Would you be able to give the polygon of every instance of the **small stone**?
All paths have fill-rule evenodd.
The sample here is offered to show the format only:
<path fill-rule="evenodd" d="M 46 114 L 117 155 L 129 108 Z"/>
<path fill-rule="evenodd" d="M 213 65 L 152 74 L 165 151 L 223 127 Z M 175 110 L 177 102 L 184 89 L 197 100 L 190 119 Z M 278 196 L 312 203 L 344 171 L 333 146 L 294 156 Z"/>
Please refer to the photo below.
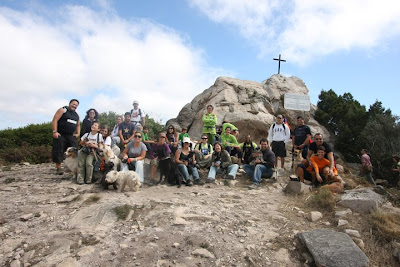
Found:
<path fill-rule="evenodd" d="M 307 214 L 309 215 L 307 216 L 308 220 L 309 220 L 313 222 L 320 220 L 323 216 L 324 215 L 320 212 L 317 211 L 313 211 Z"/>
<path fill-rule="evenodd" d="M 7 223 L 6 222 L 6 220 L 2 217 L 0 217 L 0 225 Z"/>
<path fill-rule="evenodd" d="M 345 233 L 352 237 L 360 238 L 361 237 L 360 233 L 356 230 L 349 229 L 345 229 Z"/>
<path fill-rule="evenodd" d="M 125 249 L 129 247 L 127 244 L 123 243 L 118 246 L 122 249 Z"/>
<path fill-rule="evenodd" d="M 362 239 L 358 238 L 353 238 L 353 240 L 357 245 L 360 249 L 364 250 L 365 246 L 365 245 Z"/>
<path fill-rule="evenodd" d="M 19 260 L 15 260 L 10 263 L 10 267 L 21 267 L 21 262 Z"/>
<path fill-rule="evenodd" d="M 178 243 L 173 243 L 172 247 L 176 248 L 180 246 L 180 244 Z"/>
<path fill-rule="evenodd" d="M 195 256 L 199 256 L 205 258 L 213 258 L 214 260 L 215 256 L 212 253 L 205 249 L 201 248 L 194 250 L 191 254 Z"/>
<path fill-rule="evenodd" d="M 246 241 L 244 239 L 240 239 L 240 243 L 244 243 Z"/>
<path fill-rule="evenodd" d="M 351 209 L 345 209 L 347 210 L 337 211 L 335 213 L 335 217 L 337 218 L 341 218 L 345 217 L 349 215 L 352 215 L 352 213 Z"/>
<path fill-rule="evenodd" d="M 29 214 L 22 215 L 20 218 L 21 221 L 27 221 L 34 217 L 34 214 L 33 213 L 29 213 Z"/>
<path fill-rule="evenodd" d="M 340 227 L 348 224 L 348 221 L 343 219 L 339 219 L 338 221 L 338 225 L 336 226 Z"/>
<path fill-rule="evenodd" d="M 300 210 L 299 212 L 298 210 L 297 216 L 300 217 L 305 217 L 305 212 Z"/>

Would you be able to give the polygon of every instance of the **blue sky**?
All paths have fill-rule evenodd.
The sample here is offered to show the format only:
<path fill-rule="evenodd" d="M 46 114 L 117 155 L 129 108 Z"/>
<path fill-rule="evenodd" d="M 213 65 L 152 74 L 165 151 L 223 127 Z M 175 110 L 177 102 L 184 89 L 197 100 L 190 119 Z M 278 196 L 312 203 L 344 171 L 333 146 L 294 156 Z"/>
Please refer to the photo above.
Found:
<path fill-rule="evenodd" d="M 198 94 L 212 85 L 218 76 L 227 76 L 260 82 L 277 73 L 277 62 L 272 60 L 280 54 L 288 61 L 281 66 L 281 75 L 300 77 L 308 87 L 312 103 L 316 105 L 320 91 L 332 89 L 339 94 L 349 92 L 366 107 L 378 100 L 395 114 L 400 115 L 396 93 L 400 83 L 399 67 L 400 57 L 400 2 L 393 0 L 352 0 L 344 1 L 310 0 L 306 1 L 250 0 L 172 0 L 122 1 L 93 0 L 89 1 L 33 0 L 0 0 L 0 86 L 2 93 L 0 100 L 0 129 L 21 127 L 31 123 L 50 122 L 57 108 L 67 104 L 70 98 L 78 98 L 81 103 L 78 110 L 82 118 L 87 108 L 94 107 L 100 112 L 114 111 L 121 114 L 132 108 L 132 100 L 138 100 L 142 109 L 151 116 L 164 122 L 170 118 L 176 117 L 181 108 Z"/>

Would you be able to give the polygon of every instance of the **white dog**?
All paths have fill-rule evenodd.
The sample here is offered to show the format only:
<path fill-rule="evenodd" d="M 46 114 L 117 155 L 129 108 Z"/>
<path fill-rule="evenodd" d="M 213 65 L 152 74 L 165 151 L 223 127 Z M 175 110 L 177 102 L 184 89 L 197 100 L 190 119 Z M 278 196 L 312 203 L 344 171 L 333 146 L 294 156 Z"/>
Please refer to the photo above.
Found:
<path fill-rule="evenodd" d="M 102 148 L 105 160 L 106 165 L 107 164 L 110 162 L 114 163 L 113 164 L 113 170 L 117 171 L 120 167 L 121 163 L 121 161 L 114 153 L 112 149 L 108 146 L 105 146 Z"/>
<path fill-rule="evenodd" d="M 139 175 L 136 172 L 132 171 L 118 172 L 114 170 L 107 173 L 105 181 L 109 184 L 117 183 L 118 192 L 122 192 L 124 190 L 125 186 L 128 186 L 131 190 L 135 192 L 138 191 L 138 190 L 141 185 L 140 179 Z"/>
<path fill-rule="evenodd" d="M 74 147 L 68 147 L 65 153 L 66 157 L 64 161 L 63 161 L 64 163 L 71 172 L 73 174 L 73 178 L 76 179 L 78 174 L 78 149 Z"/>

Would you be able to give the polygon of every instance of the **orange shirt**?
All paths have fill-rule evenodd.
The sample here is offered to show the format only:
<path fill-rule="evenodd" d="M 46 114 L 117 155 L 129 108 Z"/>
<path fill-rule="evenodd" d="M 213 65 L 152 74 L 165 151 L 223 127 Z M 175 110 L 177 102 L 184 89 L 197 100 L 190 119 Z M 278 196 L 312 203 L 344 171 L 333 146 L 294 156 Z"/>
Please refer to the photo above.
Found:
<path fill-rule="evenodd" d="M 329 167 L 330 166 L 330 162 L 328 159 L 324 158 L 321 160 L 317 157 L 319 156 L 314 156 L 310 157 L 310 159 L 311 163 L 312 161 L 313 167 L 309 166 L 306 170 L 311 173 L 314 167 L 315 173 L 318 173 L 320 169 L 322 169 L 327 166 Z M 334 172 L 336 176 L 338 172 L 336 168 L 334 166 Z"/>

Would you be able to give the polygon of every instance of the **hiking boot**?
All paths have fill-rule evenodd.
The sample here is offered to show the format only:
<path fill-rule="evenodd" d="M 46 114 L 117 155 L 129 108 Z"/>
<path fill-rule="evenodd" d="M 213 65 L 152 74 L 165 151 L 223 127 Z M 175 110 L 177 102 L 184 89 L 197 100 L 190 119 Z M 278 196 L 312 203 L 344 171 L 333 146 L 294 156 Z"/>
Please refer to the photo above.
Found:
<path fill-rule="evenodd" d="M 236 178 L 232 175 L 227 175 L 226 179 L 230 180 L 234 180 Z"/>
<path fill-rule="evenodd" d="M 254 184 L 250 186 L 249 185 L 248 189 L 251 190 L 259 189 L 260 185 L 258 184 Z"/>
<path fill-rule="evenodd" d="M 197 180 L 194 180 L 194 184 L 197 185 L 204 185 L 204 182 L 199 179 L 195 179 Z"/>
<path fill-rule="evenodd" d="M 206 183 L 214 183 L 215 179 L 209 177 L 208 179 L 207 177 Z"/>
<path fill-rule="evenodd" d="M 186 186 L 193 186 L 193 183 L 190 179 L 186 181 Z"/>
<path fill-rule="evenodd" d="M 63 175 L 64 171 L 63 172 L 62 168 L 57 168 L 56 173 L 58 175 Z"/>

